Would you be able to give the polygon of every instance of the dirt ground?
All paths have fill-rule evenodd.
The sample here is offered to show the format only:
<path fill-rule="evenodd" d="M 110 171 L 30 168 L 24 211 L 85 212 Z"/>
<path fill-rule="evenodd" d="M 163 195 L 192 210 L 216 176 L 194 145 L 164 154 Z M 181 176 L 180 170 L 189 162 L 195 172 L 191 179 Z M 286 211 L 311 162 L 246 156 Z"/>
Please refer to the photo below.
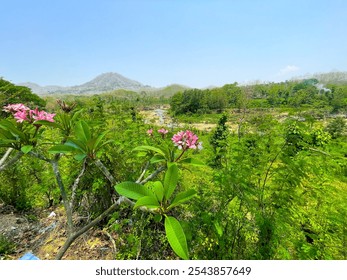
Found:
<path fill-rule="evenodd" d="M 163 120 L 161 122 L 161 118 L 155 110 L 144 110 L 139 112 L 142 117 L 144 118 L 146 124 L 147 123 L 152 124 L 157 126 L 161 126 L 168 127 L 172 125 L 176 127 L 184 127 L 185 123 L 173 123 L 172 119 L 165 111 Z M 200 123 L 196 123 L 188 124 L 191 126 L 201 131 L 205 131 L 208 132 L 213 130 L 216 126 L 216 124 L 210 124 L 202 122 Z"/>
<path fill-rule="evenodd" d="M 10 260 L 14 260 L 18 259 L 28 252 L 32 253 L 41 259 L 46 260 L 54 259 L 56 254 L 66 239 L 65 224 L 66 222 L 62 214 L 63 209 L 46 209 L 36 213 L 20 213 L 10 206 L 5 206 L 0 204 L 0 234 L 15 245 L 13 252 L 7 255 L 0 255 L 0 259 Z M 115 248 L 112 241 L 116 237 L 107 232 L 97 229 L 92 229 L 77 239 L 68 250 L 63 259 L 74 260 L 107 260 L 114 259 L 115 255 Z M 49 217 L 53 211 L 57 215 L 54 217 Z"/>

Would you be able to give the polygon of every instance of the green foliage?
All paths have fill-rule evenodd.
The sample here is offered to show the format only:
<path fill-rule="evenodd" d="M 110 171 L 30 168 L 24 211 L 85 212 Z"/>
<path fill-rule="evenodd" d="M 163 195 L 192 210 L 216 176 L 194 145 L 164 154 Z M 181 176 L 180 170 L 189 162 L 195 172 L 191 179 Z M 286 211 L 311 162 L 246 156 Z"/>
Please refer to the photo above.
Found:
<path fill-rule="evenodd" d="M 341 137 L 343 135 L 344 135 L 347 125 L 345 120 L 341 117 L 338 117 L 334 119 L 327 125 L 326 130 L 331 136 L 334 139 Z"/>
<path fill-rule="evenodd" d="M 80 121 L 76 123 L 75 132 L 75 137 L 69 137 L 65 143 L 61 145 L 57 145 L 53 147 L 48 151 L 51 153 L 66 153 L 75 152 L 75 159 L 79 160 L 83 160 L 85 157 L 89 157 L 91 159 L 96 159 L 97 153 L 101 148 L 111 142 L 111 140 L 103 141 L 103 140 L 108 132 L 97 133 L 95 132 L 92 134 L 91 130 L 88 124 L 84 121 Z"/>
<path fill-rule="evenodd" d="M 15 249 L 15 244 L 8 239 L 8 238 L 3 235 L 0 235 L 0 256 L 3 255 L 5 255 L 13 253 Z"/>
<path fill-rule="evenodd" d="M 175 190 L 178 182 L 178 169 L 177 164 L 173 163 L 174 164 L 170 164 L 164 178 L 164 197 L 167 199 L 165 200 L 169 200 L 171 196 Z"/>
<path fill-rule="evenodd" d="M 128 198 L 137 200 L 143 197 L 146 197 L 150 195 L 151 194 L 149 189 L 146 187 L 140 184 L 132 182 L 123 182 L 115 186 L 116 191 L 121 195 L 122 195 Z"/>
<path fill-rule="evenodd" d="M 176 254 L 180 257 L 185 260 L 189 259 L 188 253 L 188 249 L 186 239 L 186 237 L 182 228 L 178 220 L 173 217 L 167 216 L 165 218 L 165 229 L 167 238 L 171 246 Z"/>
<path fill-rule="evenodd" d="M 186 114 L 193 113 L 203 113 L 210 112 L 214 110 L 221 111 L 227 106 L 228 100 L 227 94 L 223 91 L 218 89 L 209 90 L 189 89 L 182 92 L 184 93 L 179 92 L 172 96 L 170 106 L 171 104 L 171 110 L 174 115 Z"/>
<path fill-rule="evenodd" d="M 16 149 L 9 156 L 8 161 L 23 153 L 17 162 L 0 172 L 0 200 L 21 210 L 39 207 L 49 207 L 60 203 L 61 193 L 50 162 L 57 161 L 62 181 L 70 198 L 74 193 L 73 209 L 79 216 L 96 217 L 120 198 L 134 207 L 122 203 L 115 212 L 103 220 L 102 227 L 116 234 L 117 259 L 267 259 L 346 259 L 347 201 L 346 123 L 344 118 L 329 114 L 333 112 L 345 113 L 345 85 L 326 85 L 328 89 L 319 89 L 313 80 L 243 86 L 233 84 L 210 90 L 188 90 L 173 95 L 171 101 L 172 109 L 180 122 L 184 121 L 187 126 L 200 121 L 216 125 L 215 129 L 197 133 L 205 145 L 202 151 L 191 150 L 181 151 L 171 141 L 175 128 L 163 136 L 156 133 L 151 138 L 146 132 L 150 127 L 155 131 L 161 128 L 145 124 L 138 113 L 141 107 L 160 103 L 147 93 L 136 94 L 123 92 L 87 97 L 65 97 L 66 104 L 76 103 L 76 108 L 65 111 L 49 97 L 46 105 L 57 113 L 54 124 L 44 121 L 37 122 L 40 128 L 24 123 L 18 123 L 10 117 L 0 120 L 0 154 L 2 158 L 9 147 Z M 101 162 L 108 173 L 98 167 L 96 162 Z M 34 158 L 38 153 L 45 161 Z M 77 177 L 80 179 L 76 189 L 74 184 Z M 112 182 L 107 178 L 113 176 Z"/>
<path fill-rule="evenodd" d="M 226 149 L 227 145 L 227 138 L 229 133 L 228 128 L 226 124 L 227 120 L 227 116 L 223 115 L 219 120 L 217 126 L 212 135 L 210 139 L 210 143 L 212 147 L 215 154 L 215 157 L 212 164 L 217 167 L 221 165 L 221 162 L 223 154 L 225 154 Z"/>
<path fill-rule="evenodd" d="M 23 86 L 19 86 L 15 85 L 10 82 L 0 78 L 0 106 L 1 108 L 6 105 L 11 104 L 22 103 L 28 106 L 33 108 L 37 107 L 41 109 L 46 105 L 46 102 L 41 98 L 35 94 L 33 94 L 29 88 Z M 0 117 L 4 117 L 8 115 L 0 109 Z"/>
<path fill-rule="evenodd" d="M 164 224 L 165 226 L 166 236 L 174 252 L 180 257 L 184 259 L 188 259 L 188 248 L 185 234 L 178 220 L 171 216 L 166 215 L 170 210 L 175 207 L 189 201 L 196 195 L 196 191 L 192 189 L 178 193 L 173 200 L 170 200 L 171 196 L 176 190 L 179 178 L 178 174 L 179 170 L 176 163 L 170 163 L 164 177 L 164 183 L 156 181 L 151 184 L 142 185 L 137 183 L 129 182 L 124 182 L 116 185 L 115 188 L 119 194 L 136 201 L 134 208 L 144 208 L 151 212 L 155 213 L 158 215 L 165 215 L 165 220 Z"/>

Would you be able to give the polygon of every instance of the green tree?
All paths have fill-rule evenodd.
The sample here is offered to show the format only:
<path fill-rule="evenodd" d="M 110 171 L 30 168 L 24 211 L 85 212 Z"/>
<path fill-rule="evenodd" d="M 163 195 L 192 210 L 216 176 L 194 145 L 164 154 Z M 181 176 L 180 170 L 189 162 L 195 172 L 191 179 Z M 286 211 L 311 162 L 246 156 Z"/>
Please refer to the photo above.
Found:
<path fill-rule="evenodd" d="M 0 78 L 0 104 L 1 108 L 6 105 L 10 104 L 21 103 L 33 108 L 38 107 L 39 109 L 43 108 L 46 104 L 45 100 L 44 100 L 35 94 L 33 94 L 29 88 L 24 86 L 19 86 L 15 85 L 10 82 Z M 1 109 L 0 116 L 5 116 L 5 114 Z"/>
<path fill-rule="evenodd" d="M 346 122 L 343 117 L 338 117 L 334 119 L 327 125 L 326 129 L 333 139 L 335 139 L 342 136 L 343 135 L 345 131 L 347 126 Z"/>
<path fill-rule="evenodd" d="M 212 135 L 210 139 L 210 143 L 213 149 L 215 157 L 214 157 L 212 165 L 215 166 L 221 166 L 222 162 L 222 158 L 226 151 L 227 143 L 227 138 L 229 134 L 228 127 L 226 124 L 227 120 L 227 117 L 224 113 L 221 118 L 218 121 L 218 122 L 217 126 Z"/>

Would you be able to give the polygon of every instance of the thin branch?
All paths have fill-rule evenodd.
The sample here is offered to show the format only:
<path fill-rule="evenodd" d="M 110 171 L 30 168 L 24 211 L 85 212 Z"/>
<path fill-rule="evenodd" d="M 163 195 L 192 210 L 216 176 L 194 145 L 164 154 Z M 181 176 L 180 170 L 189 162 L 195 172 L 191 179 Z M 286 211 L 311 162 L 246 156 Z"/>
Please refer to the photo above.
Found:
<path fill-rule="evenodd" d="M 77 231 L 73 231 L 72 217 L 71 222 L 68 220 L 68 224 L 71 223 L 71 229 L 72 229 L 68 235 L 67 239 L 56 255 L 56 260 L 60 260 L 71 245 L 77 238 L 99 223 L 110 214 L 117 209 L 118 206 L 123 203 L 126 203 L 134 207 L 135 203 L 124 196 L 120 196 L 117 201 L 95 219 Z M 57 180 L 59 187 L 60 187 L 63 199 L 65 202 L 66 195 L 65 189 L 57 166 L 57 161 L 53 160 L 52 159 L 51 163 L 53 167 Z M 102 172 L 105 176 L 112 184 L 116 185 L 118 183 L 101 161 L 97 159 L 94 163 Z M 143 184 L 150 180 L 156 176 L 167 167 L 162 166 L 146 178 L 139 183 Z M 70 203 L 64 203 L 65 208 L 67 213 L 67 217 L 69 218 L 71 212 Z M 153 211 L 145 207 L 138 208 L 143 211 Z"/>
<path fill-rule="evenodd" d="M 63 181 L 61 177 L 58 165 L 58 162 L 54 160 L 51 161 L 51 162 L 58 186 L 59 187 L 63 202 L 67 217 L 68 229 L 68 233 L 71 234 L 73 233 L 73 229 L 72 210 L 70 206 L 70 204 L 68 200 L 67 195 Z"/>
<path fill-rule="evenodd" d="M 76 190 L 80 181 L 80 180 L 84 174 L 86 169 L 86 159 L 84 159 L 81 172 L 79 174 L 75 180 L 72 186 L 72 191 L 71 195 L 70 208 L 73 209 L 74 207 L 74 203 L 76 194 Z"/>
<path fill-rule="evenodd" d="M 277 158 L 281 153 L 282 152 L 284 147 L 286 146 L 287 142 L 285 142 L 281 147 L 279 151 L 276 153 L 275 157 L 271 160 L 270 164 L 267 169 L 265 175 L 261 189 L 262 190 L 261 197 L 261 203 L 262 203 L 264 195 L 264 191 L 265 187 L 269 174 L 270 171 L 273 165 Z M 260 185 L 260 179 L 259 181 L 259 187 Z"/>
<path fill-rule="evenodd" d="M 145 166 L 143 170 L 143 171 L 139 177 L 136 181 L 136 183 L 140 183 L 142 179 L 145 174 L 145 173 L 147 170 L 149 165 L 149 161 L 148 161 Z"/>
<path fill-rule="evenodd" d="M 32 151 L 31 150 L 28 154 L 33 156 L 41 160 L 51 163 L 51 160 L 42 155 Z"/>
<path fill-rule="evenodd" d="M 18 151 L 18 153 L 13 157 L 9 160 L 1 165 L 0 166 L 0 171 L 2 171 L 6 169 L 7 168 L 12 165 L 24 155 L 24 153 L 20 151 Z"/>
<path fill-rule="evenodd" d="M 160 167 L 150 175 L 146 178 L 138 183 L 143 184 L 145 184 L 146 183 L 155 177 L 162 171 L 166 169 L 166 166 L 162 166 Z"/>
<path fill-rule="evenodd" d="M 107 234 L 107 236 L 110 240 L 114 249 L 114 259 L 116 259 L 117 253 L 117 249 L 115 241 L 109 232 L 105 229 L 102 231 L 106 236 Z"/>
<path fill-rule="evenodd" d="M 60 249 L 57 254 L 55 260 L 60 260 L 71 245 L 79 236 L 83 234 L 96 225 L 100 222 L 110 214 L 115 211 L 120 204 L 125 203 L 126 203 L 132 206 L 136 203 L 123 196 L 122 195 L 119 199 L 106 210 L 91 222 L 77 231 L 70 234 L 64 244 Z"/>
<path fill-rule="evenodd" d="M 111 183 L 111 184 L 115 185 L 119 183 L 116 180 L 106 167 L 99 159 L 96 159 L 94 162 L 95 164 L 105 176 Z"/>
<path fill-rule="evenodd" d="M 73 233 L 69 236 L 68 237 L 64 244 L 60 249 L 55 259 L 60 260 L 71 245 L 78 237 L 96 225 L 114 211 L 115 211 L 118 206 L 125 200 L 122 199 L 118 199 L 117 202 L 112 205 L 106 210 L 91 222 L 77 231 Z"/>
<path fill-rule="evenodd" d="M 123 203 L 123 202 L 131 206 L 134 206 L 135 204 L 135 203 L 124 196 L 120 196 L 116 202 L 114 203 L 118 205 L 119 205 Z"/>
<path fill-rule="evenodd" d="M 3 156 L 0 160 L 0 167 L 1 167 L 9 156 L 13 149 L 14 148 L 8 148 L 4 155 Z"/>
<path fill-rule="evenodd" d="M 309 147 L 308 149 L 312 151 L 320 153 L 324 155 L 331 156 L 331 155 L 321 150 L 312 148 Z"/>

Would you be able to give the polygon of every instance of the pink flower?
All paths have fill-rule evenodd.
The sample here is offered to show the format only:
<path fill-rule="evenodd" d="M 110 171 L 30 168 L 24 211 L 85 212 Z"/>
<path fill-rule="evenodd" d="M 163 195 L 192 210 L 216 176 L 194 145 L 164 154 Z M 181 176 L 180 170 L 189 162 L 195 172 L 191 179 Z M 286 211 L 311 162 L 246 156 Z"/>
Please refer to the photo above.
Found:
<path fill-rule="evenodd" d="M 13 114 L 19 111 L 26 111 L 31 109 L 29 108 L 23 104 L 21 103 L 17 104 L 8 104 L 8 105 L 3 107 L 3 111 L 12 113 Z"/>
<path fill-rule="evenodd" d="M 39 111 L 37 107 L 35 110 L 30 110 L 29 112 L 30 118 L 36 120 L 34 121 L 45 120 L 50 122 L 54 122 L 53 116 L 54 118 L 55 114 L 51 114 L 44 111 Z"/>
<path fill-rule="evenodd" d="M 169 131 L 163 128 L 162 128 L 158 130 L 158 134 L 159 133 L 163 135 L 167 134 L 168 132 Z"/>
<path fill-rule="evenodd" d="M 18 120 L 16 121 L 22 123 L 23 121 L 28 120 L 27 115 L 27 111 L 16 111 L 18 112 L 14 113 L 14 118 Z"/>
<path fill-rule="evenodd" d="M 54 122 L 54 119 L 53 119 L 56 114 L 51 114 L 44 111 L 39 111 L 37 107 L 35 110 L 31 110 L 26 106 L 20 103 L 18 104 L 10 104 L 6 106 L 3 107 L 5 112 L 9 112 L 13 114 L 14 118 L 18 120 L 16 121 L 22 123 L 23 121 L 27 121 L 30 123 L 41 120 L 45 120 L 50 122 Z"/>
<path fill-rule="evenodd" d="M 198 142 L 198 136 L 196 135 L 192 132 L 188 130 L 184 131 L 181 131 L 176 134 L 172 137 L 172 140 L 176 146 L 180 149 L 186 150 L 190 148 L 191 149 L 202 149 L 202 143 L 200 142 Z"/>
<path fill-rule="evenodd" d="M 147 129 L 147 134 L 150 136 L 154 135 L 153 134 L 153 129 L 149 129 L 148 131 Z"/>

